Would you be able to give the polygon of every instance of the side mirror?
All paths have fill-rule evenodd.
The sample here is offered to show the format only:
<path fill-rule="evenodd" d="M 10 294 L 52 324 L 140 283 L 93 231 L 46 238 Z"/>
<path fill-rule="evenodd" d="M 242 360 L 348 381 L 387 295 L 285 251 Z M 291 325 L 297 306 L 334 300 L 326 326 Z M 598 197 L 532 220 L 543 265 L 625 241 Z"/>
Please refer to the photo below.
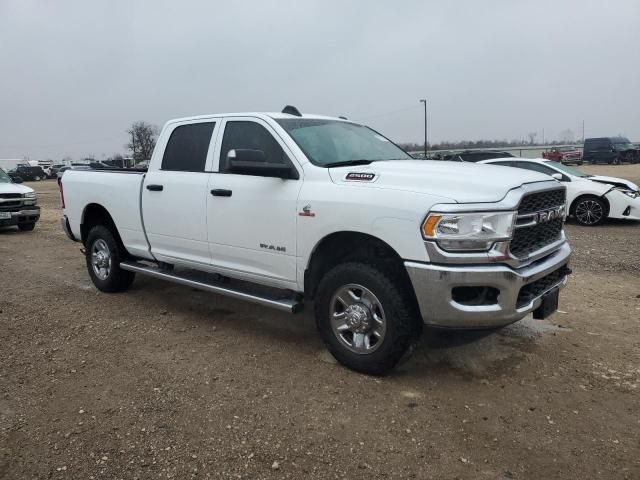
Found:
<path fill-rule="evenodd" d="M 228 152 L 226 159 L 227 161 L 227 170 L 229 173 L 286 179 L 299 179 L 298 171 L 286 163 L 267 163 L 265 155 L 263 151 L 250 149 L 233 149 Z"/>
<path fill-rule="evenodd" d="M 12 178 L 13 182 L 14 183 L 19 184 L 23 183 L 23 181 L 22 177 L 17 176 Z"/>
<path fill-rule="evenodd" d="M 555 173 L 551 175 L 553 178 L 559 181 L 562 181 L 563 177 L 564 176 L 560 173 Z"/>

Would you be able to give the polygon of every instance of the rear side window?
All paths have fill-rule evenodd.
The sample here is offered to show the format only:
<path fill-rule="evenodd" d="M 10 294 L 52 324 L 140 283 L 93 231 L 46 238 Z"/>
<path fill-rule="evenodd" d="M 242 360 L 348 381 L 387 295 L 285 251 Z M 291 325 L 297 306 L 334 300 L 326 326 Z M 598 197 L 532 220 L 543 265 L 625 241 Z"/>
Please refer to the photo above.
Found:
<path fill-rule="evenodd" d="M 542 173 L 544 174 L 551 175 L 557 172 L 550 168 L 546 166 L 539 164 L 531 162 L 517 162 L 519 168 L 521 168 Z"/>
<path fill-rule="evenodd" d="M 504 161 L 501 161 L 497 162 L 491 162 L 490 165 L 496 165 L 514 167 L 518 167 L 515 162 Z"/>
<path fill-rule="evenodd" d="M 223 138 L 220 155 L 220 161 L 219 172 L 225 172 L 228 170 L 227 165 L 227 155 L 230 150 L 235 149 L 243 149 L 260 150 L 264 152 L 267 163 L 284 164 L 290 164 L 289 160 L 282 148 L 269 131 L 261 125 L 257 123 L 249 121 L 228 121 L 226 125 Z"/>
<path fill-rule="evenodd" d="M 202 172 L 205 170 L 206 158 L 215 122 L 206 122 L 179 126 L 173 130 L 165 149 L 161 167 L 161 170 L 197 172 Z"/>

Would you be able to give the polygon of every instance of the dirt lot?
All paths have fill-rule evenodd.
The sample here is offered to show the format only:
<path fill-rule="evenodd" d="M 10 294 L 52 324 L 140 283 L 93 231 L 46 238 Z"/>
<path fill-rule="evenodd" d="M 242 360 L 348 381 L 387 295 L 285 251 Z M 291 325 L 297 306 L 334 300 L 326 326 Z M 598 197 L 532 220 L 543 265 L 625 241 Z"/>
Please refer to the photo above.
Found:
<path fill-rule="evenodd" d="M 44 214 L 34 233 L 0 228 L 0 478 L 327 478 L 462 478 L 467 479 L 640 478 L 640 223 L 612 222 L 597 228 L 566 226 L 574 251 L 574 274 L 562 295 L 560 309 L 549 321 L 526 320 L 492 334 L 447 334 L 428 332 L 418 353 L 397 372 L 382 378 L 365 377 L 337 366 L 323 349 L 310 314 L 289 316 L 211 294 L 139 277 L 128 294 L 108 295 L 97 292 L 86 274 L 79 244 L 68 241 L 57 225 L 60 212 L 55 181 L 35 184 Z M 640 165 L 585 167 L 587 171 L 626 177 L 640 184 Z"/>

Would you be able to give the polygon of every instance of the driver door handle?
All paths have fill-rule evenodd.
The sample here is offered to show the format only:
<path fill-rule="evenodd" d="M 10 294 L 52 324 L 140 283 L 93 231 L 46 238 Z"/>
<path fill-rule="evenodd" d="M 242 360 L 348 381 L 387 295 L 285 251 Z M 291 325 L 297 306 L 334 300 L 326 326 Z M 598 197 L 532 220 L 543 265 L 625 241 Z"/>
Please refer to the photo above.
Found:
<path fill-rule="evenodd" d="M 151 191 L 162 191 L 163 189 L 163 185 L 149 184 L 151 185 L 147 185 L 146 188 Z"/>
<path fill-rule="evenodd" d="M 232 195 L 232 190 L 224 189 L 212 189 L 210 193 L 214 196 L 227 197 L 231 197 Z"/>

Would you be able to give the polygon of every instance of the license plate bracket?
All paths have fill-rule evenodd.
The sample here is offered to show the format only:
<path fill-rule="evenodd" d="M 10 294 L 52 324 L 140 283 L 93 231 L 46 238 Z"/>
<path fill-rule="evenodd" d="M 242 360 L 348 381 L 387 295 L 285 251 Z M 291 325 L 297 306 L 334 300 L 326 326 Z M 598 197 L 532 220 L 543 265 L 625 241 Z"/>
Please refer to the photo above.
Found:
<path fill-rule="evenodd" d="M 558 309 L 559 299 L 559 288 L 555 288 L 542 296 L 542 301 L 539 307 L 533 311 L 533 319 L 540 320 L 548 318 L 551 315 Z"/>

